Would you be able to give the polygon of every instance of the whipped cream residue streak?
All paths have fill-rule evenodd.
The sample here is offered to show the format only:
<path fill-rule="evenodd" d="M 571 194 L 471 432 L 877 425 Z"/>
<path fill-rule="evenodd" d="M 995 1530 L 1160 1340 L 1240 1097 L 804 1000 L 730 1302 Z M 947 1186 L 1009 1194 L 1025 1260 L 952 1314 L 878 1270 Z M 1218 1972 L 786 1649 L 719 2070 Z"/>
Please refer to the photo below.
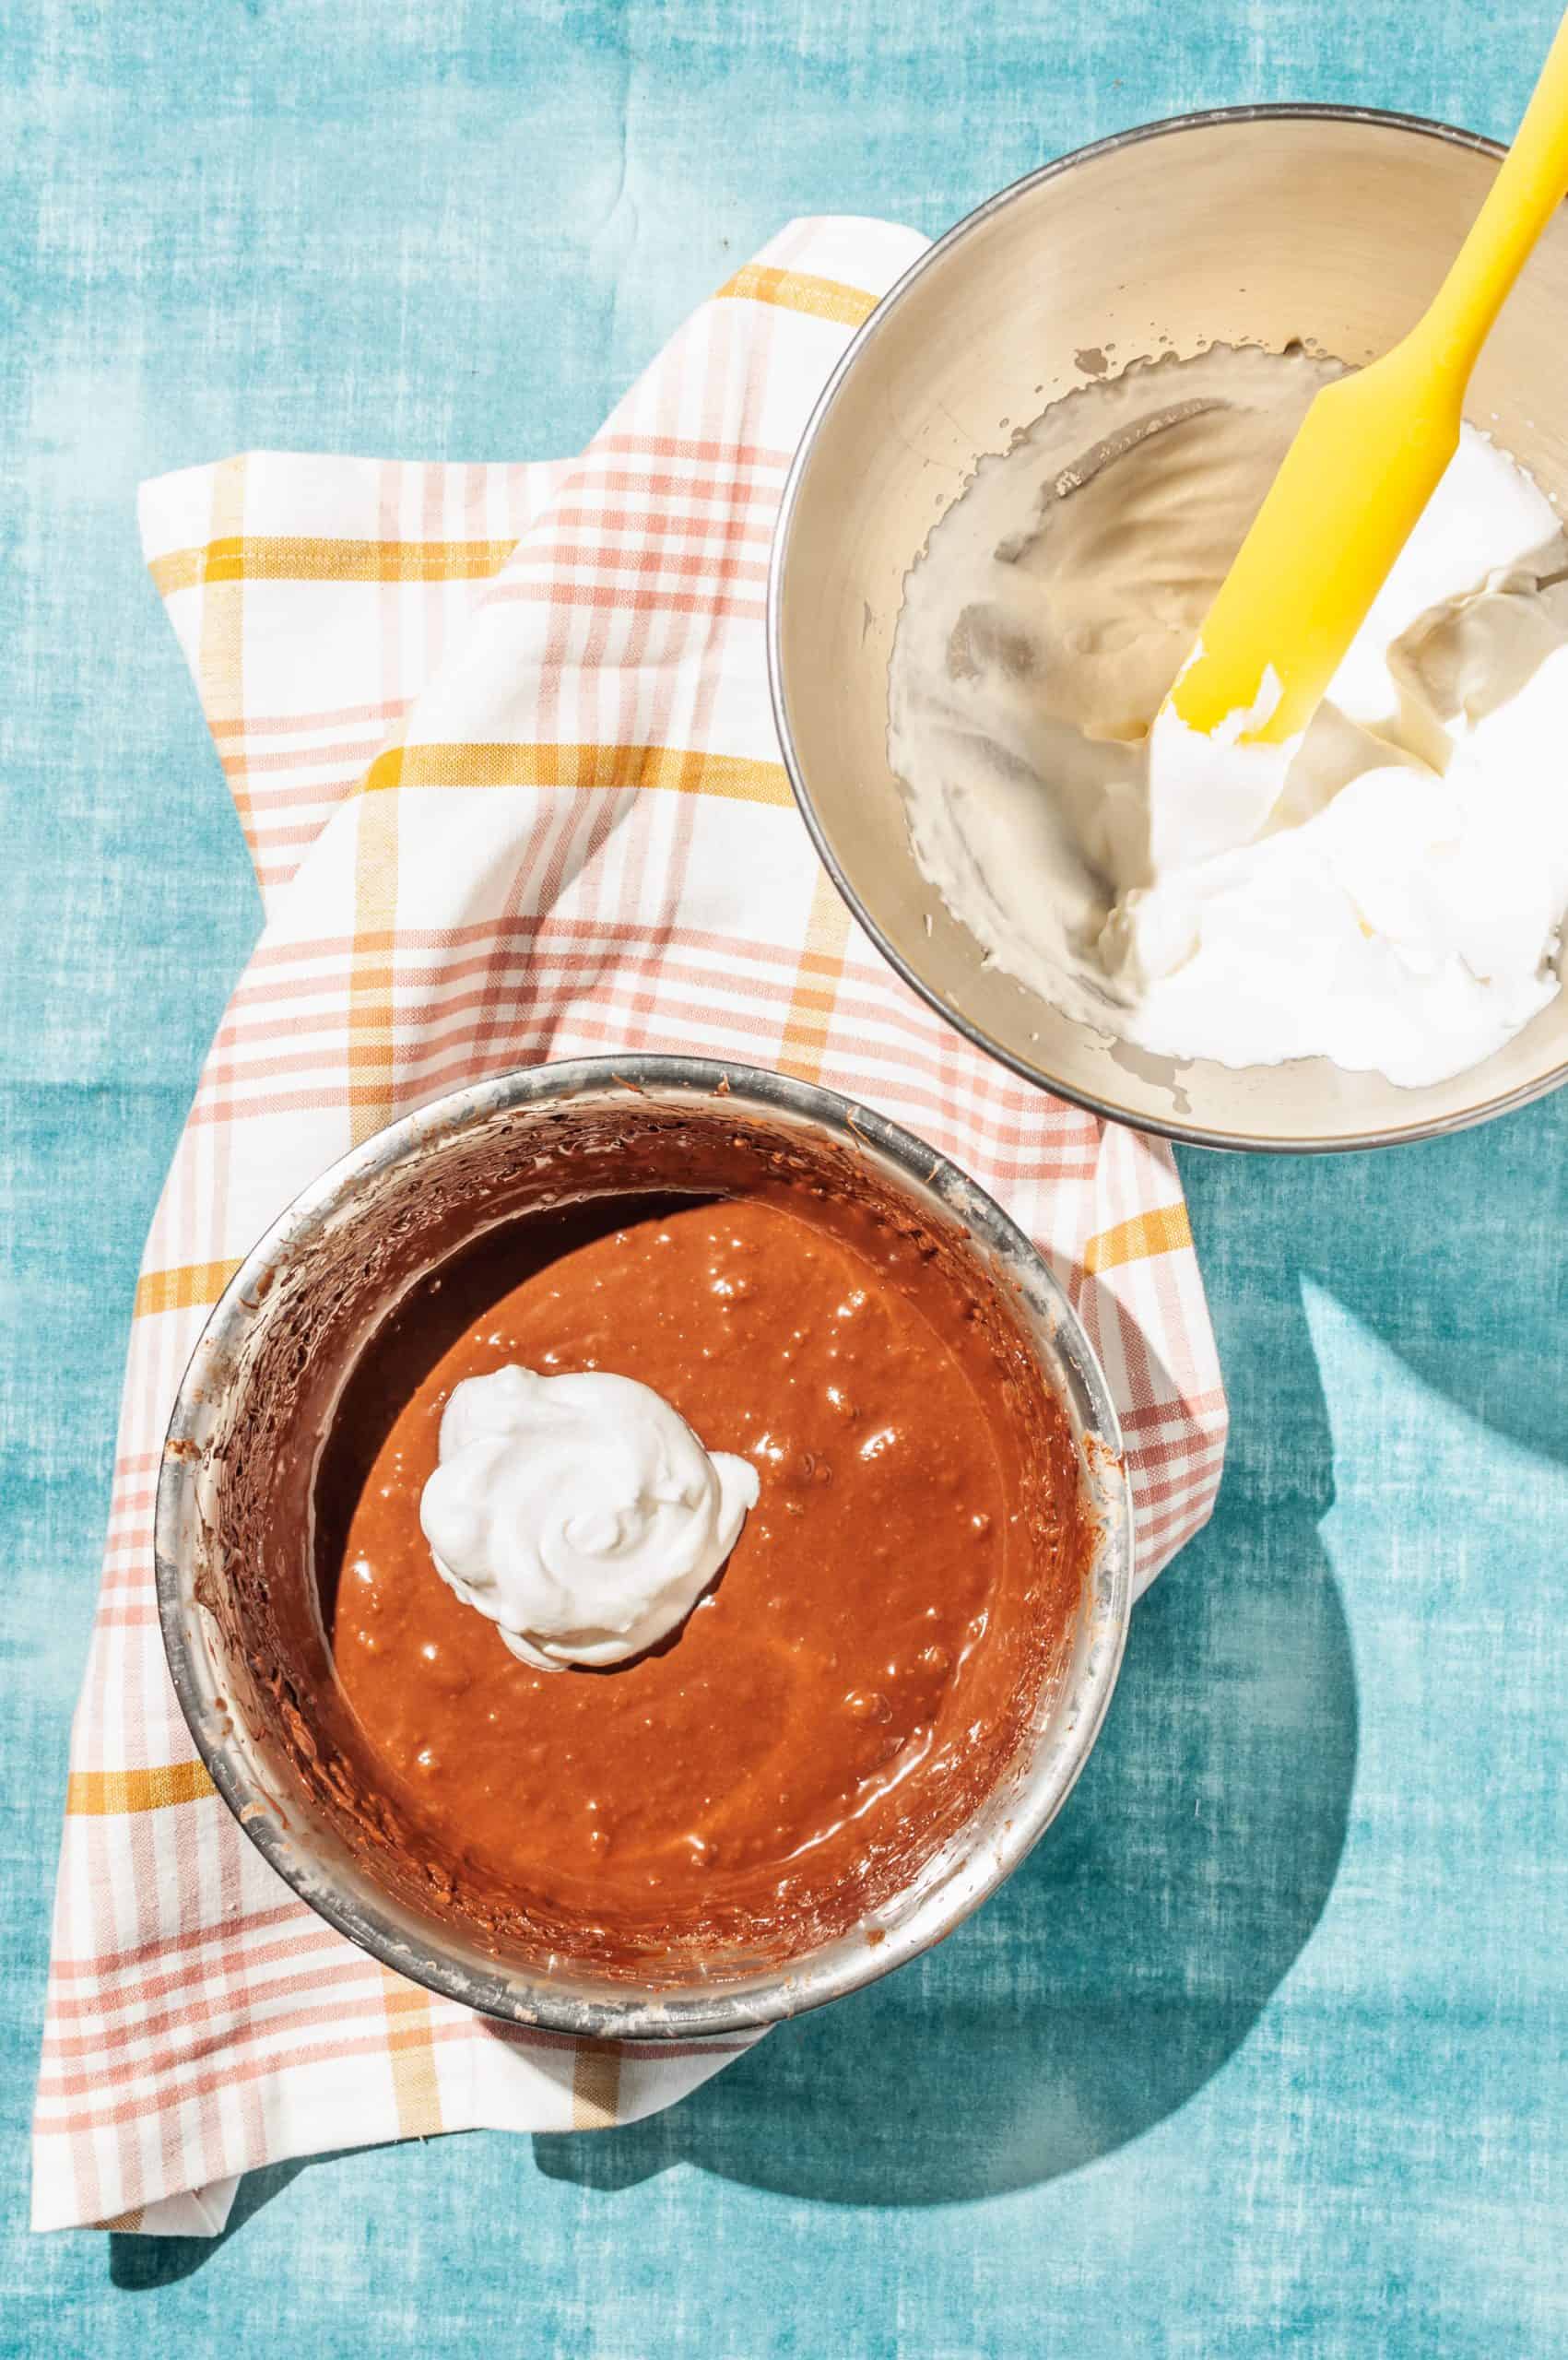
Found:
<path fill-rule="evenodd" d="M 1285 749 L 1238 742 L 1260 713 L 1208 739 L 1158 711 L 1312 395 L 1338 364 L 1219 347 L 1197 359 L 1139 365 L 1057 402 L 1008 454 L 984 462 L 910 576 L 891 662 L 890 747 L 921 869 L 994 962 L 1080 1021 L 1159 1055 L 1242 1066 L 1316 1055 L 1415 1087 L 1456 1074 L 1494 1052 L 1555 996 L 1568 891 L 1568 541 L 1550 503 L 1509 458 L 1471 428 L 1303 739 Z"/>
<path fill-rule="evenodd" d="M 739 1456 L 709 1452 L 663 1396 L 632 1378 L 595 1372 L 544 1377 L 513 1364 L 455 1386 L 441 1420 L 438 1466 L 423 1488 L 419 1518 L 438 1571 L 461 1599 L 496 1623 L 512 1652 L 539 1670 L 613 1664 L 638 1655 L 677 1628 L 727 1558 L 760 1490 L 758 1470 Z"/>

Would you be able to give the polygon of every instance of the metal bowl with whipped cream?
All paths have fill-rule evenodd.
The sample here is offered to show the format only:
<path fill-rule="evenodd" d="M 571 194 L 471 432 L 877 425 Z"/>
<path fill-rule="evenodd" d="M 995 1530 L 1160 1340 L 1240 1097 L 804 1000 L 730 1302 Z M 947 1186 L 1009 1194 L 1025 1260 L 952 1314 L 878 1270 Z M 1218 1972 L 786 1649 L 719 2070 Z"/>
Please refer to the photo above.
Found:
<path fill-rule="evenodd" d="M 1527 728 L 1549 749 L 1559 737 L 1548 703 L 1508 705 L 1547 646 L 1568 678 L 1558 495 L 1568 483 L 1568 419 L 1559 399 L 1557 357 L 1568 305 L 1568 221 L 1544 238 L 1488 345 L 1468 403 L 1471 507 L 1499 521 L 1468 555 L 1451 513 L 1423 520 L 1432 562 L 1366 705 L 1395 713 L 1390 769 L 1340 790 L 1367 762 L 1354 696 L 1326 717 L 1291 788 L 1313 827 L 1309 860 L 1274 814 L 1244 898 L 1223 871 L 1198 937 L 1189 903 L 1127 851 L 1139 749 L 1108 699 L 1180 650 L 1118 639 L 1111 584 L 1135 600 L 1153 533 L 1127 539 L 1092 490 L 1097 470 L 1135 482 L 1134 516 L 1150 514 L 1149 454 L 1165 453 L 1188 537 L 1150 556 L 1149 573 L 1212 557 L 1193 537 L 1180 445 L 1226 434 L 1254 380 L 1299 374 L 1302 406 L 1323 370 L 1361 364 L 1392 345 L 1425 306 L 1481 203 L 1500 152 L 1488 141 L 1412 119 L 1332 108 L 1278 108 L 1196 116 L 1128 133 L 1051 165 L 994 198 L 930 250 L 878 309 L 829 383 L 787 483 L 770 581 L 770 658 L 778 729 L 801 809 L 839 889 L 893 963 L 952 1023 L 1020 1073 L 1102 1114 L 1200 1145 L 1279 1150 L 1349 1149 L 1423 1138 L 1485 1119 L 1545 1092 L 1568 1077 L 1568 997 L 1559 988 L 1562 847 L 1552 761 L 1538 763 L 1529 825 L 1465 790 L 1484 728 L 1504 766 Z M 1032 868 L 1043 782 L 1067 809 L 1073 857 Z M 1010 479 L 1059 513 L 1044 560 L 1007 503 Z M 1035 623 L 1044 594 L 1060 621 L 1047 697 Z M 1291 920 L 1308 886 L 1328 917 L 1301 934 L 1298 990 Z M 1126 1017 L 1116 963 L 1159 983 Z M 1385 944 L 1406 1001 L 1373 994 Z M 961 785 L 942 808 L 942 762 Z"/>
<path fill-rule="evenodd" d="M 1132 1596 L 1132 1517 L 1115 1412 L 1092 1347 L 1067 1297 L 1029 1240 L 971 1180 L 920 1140 L 831 1092 L 770 1073 L 686 1058 L 638 1056 L 543 1067 L 469 1087 L 421 1109 L 369 1139 L 300 1197 L 250 1254 L 215 1311 L 184 1377 L 169 1432 L 157 1499 L 157 1571 L 160 1617 L 173 1682 L 204 1763 L 246 1835 L 289 1887 L 333 1926 L 398 1973 L 491 2015 L 560 2033 L 657 2042 L 755 2028 L 855 1989 L 940 1940 L 1012 1870 L 1061 1808 L 1093 1745 L 1117 1677 Z M 741 1156 L 806 1170 L 834 1187 L 865 1186 L 965 1266 L 1005 1312 L 1041 1385 L 1065 1414 L 1091 1542 L 1066 1649 L 1032 1700 L 1014 1759 L 961 1824 L 865 1923 L 785 1961 L 632 1983 L 514 1954 L 454 1917 L 439 1892 L 381 1865 L 374 1845 L 348 1840 L 312 1736 L 312 1688 L 334 1677 L 306 1546 L 278 1545 L 277 1524 L 314 1519 L 314 1469 L 368 1340 L 462 1246 L 536 1213 L 641 1192 L 656 1163 L 699 1193 Z"/>

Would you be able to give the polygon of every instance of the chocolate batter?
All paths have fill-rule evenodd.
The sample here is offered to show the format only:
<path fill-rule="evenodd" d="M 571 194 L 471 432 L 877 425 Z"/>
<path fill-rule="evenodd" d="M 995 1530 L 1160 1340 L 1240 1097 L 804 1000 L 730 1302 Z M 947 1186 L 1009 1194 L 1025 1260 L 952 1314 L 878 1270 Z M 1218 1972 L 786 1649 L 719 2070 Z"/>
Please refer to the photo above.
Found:
<path fill-rule="evenodd" d="M 1020 1394 L 1018 1360 L 926 1239 L 860 1207 L 778 1189 L 736 1199 L 623 1198 L 504 1228 L 419 1286 L 362 1358 L 338 1411 L 315 1493 L 318 1566 L 336 1672 L 365 1755 L 362 1771 L 466 1909 L 519 1914 L 581 1963 L 614 1973 L 651 1955 L 794 1952 L 847 1929 L 899 1886 L 1004 1772 L 1076 1611 L 1087 1542 L 1071 1442 L 1055 1404 Z M 760 1470 L 760 1497 L 725 1568 L 678 1632 L 637 1662 L 606 1670 L 534 1671 L 435 1573 L 418 1512 L 454 1385 L 511 1363 L 548 1375 L 598 1367 L 641 1379 L 666 1397 L 710 1448 L 746 1454 Z"/>

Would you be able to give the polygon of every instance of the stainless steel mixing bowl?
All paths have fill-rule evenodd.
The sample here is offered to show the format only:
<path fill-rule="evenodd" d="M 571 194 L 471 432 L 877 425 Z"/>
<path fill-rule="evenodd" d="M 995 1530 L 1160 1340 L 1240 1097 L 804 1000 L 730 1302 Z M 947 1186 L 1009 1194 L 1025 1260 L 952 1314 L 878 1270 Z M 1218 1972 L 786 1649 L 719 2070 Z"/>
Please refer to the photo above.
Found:
<path fill-rule="evenodd" d="M 382 1131 L 303 1193 L 252 1252 L 216 1308 L 183 1381 L 168 1437 L 157 1500 L 157 1575 L 160 1615 L 171 1676 L 202 1759 L 246 1834 L 288 1884 L 330 1923 L 399 1973 L 493 2015 L 556 2031 L 650 2041 L 731 2033 L 813 2007 L 874 1979 L 943 1937 L 1015 1867 L 1061 1807 L 1091 1751 L 1114 1685 L 1130 1608 L 1132 1518 L 1115 1413 L 1094 1352 L 1071 1306 L 1030 1241 L 966 1175 L 909 1133 L 826 1091 L 746 1068 L 641 1056 L 538 1068 L 455 1092 Z M 647 1989 L 536 1965 L 486 1946 L 430 1892 L 413 1896 L 367 1868 L 279 1740 L 278 1720 L 334 1680 L 301 1514 L 317 1445 L 306 1399 L 331 1403 L 392 1304 L 465 1241 L 532 1211 L 655 1186 L 701 1192 L 732 1172 L 738 1150 L 772 1168 L 782 1155 L 829 1175 L 852 1163 L 1000 1292 L 1040 1376 L 1065 1407 L 1097 1537 L 1066 1664 L 1041 1697 L 1016 1761 L 968 1823 L 870 1922 L 784 1966 L 737 1972 L 721 1961 L 700 1980 Z M 281 1585 L 305 1635 L 280 1658 L 273 1634 Z"/>
<path fill-rule="evenodd" d="M 1268 1150 L 1339 1150 L 1413 1139 L 1475 1123 L 1538 1096 L 1568 1078 L 1568 997 L 1561 996 L 1498 1055 L 1453 1080 L 1413 1091 L 1314 1060 L 1236 1071 L 1205 1060 L 1173 1066 L 1081 1028 L 997 969 L 983 969 L 979 944 L 946 911 L 915 867 L 887 751 L 889 661 L 906 573 L 976 464 L 1067 390 L 1137 359 L 1229 341 L 1280 348 L 1296 337 L 1359 364 L 1395 342 L 1427 303 L 1489 187 L 1499 151 L 1491 142 L 1414 118 L 1294 106 L 1198 115 L 1137 130 L 1051 164 L 989 201 L 922 257 L 867 321 L 825 390 L 789 478 L 773 552 L 769 631 L 775 715 L 796 795 L 823 859 L 859 919 L 906 979 L 973 1040 L 1026 1077 L 1100 1113 L 1201 1145 Z M 1562 366 L 1568 324 L 1568 212 L 1544 238 L 1494 331 L 1473 384 L 1469 409 L 1554 497 L 1568 489 L 1568 407 Z"/>

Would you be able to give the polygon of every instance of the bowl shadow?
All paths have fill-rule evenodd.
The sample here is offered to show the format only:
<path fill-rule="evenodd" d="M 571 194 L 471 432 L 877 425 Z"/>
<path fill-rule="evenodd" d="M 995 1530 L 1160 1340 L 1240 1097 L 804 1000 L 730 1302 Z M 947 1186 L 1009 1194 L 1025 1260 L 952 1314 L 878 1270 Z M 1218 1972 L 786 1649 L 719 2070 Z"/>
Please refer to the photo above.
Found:
<path fill-rule="evenodd" d="M 294 2157 L 245 2173 L 240 2180 L 228 2218 L 217 2236 L 148 2236 L 112 2230 L 108 2239 L 108 2273 L 112 2284 L 124 2292 L 150 2292 L 185 2279 L 206 2265 L 261 2210 L 281 2193 L 309 2166 L 330 2157 Z"/>

